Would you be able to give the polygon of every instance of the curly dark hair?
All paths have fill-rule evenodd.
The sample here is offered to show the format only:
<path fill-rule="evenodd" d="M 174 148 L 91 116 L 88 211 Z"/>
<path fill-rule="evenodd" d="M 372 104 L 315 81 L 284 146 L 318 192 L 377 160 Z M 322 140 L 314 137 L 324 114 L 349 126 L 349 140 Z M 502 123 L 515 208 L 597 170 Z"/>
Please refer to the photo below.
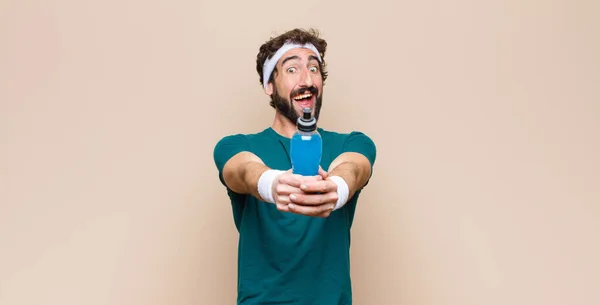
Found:
<path fill-rule="evenodd" d="M 261 85 L 264 85 L 263 74 L 263 66 L 266 59 L 272 57 L 277 51 L 280 48 L 287 42 L 302 44 L 309 43 L 313 44 L 319 52 L 323 62 L 319 64 L 323 83 L 324 83 L 327 77 L 326 64 L 324 59 L 327 46 L 327 42 L 323 39 L 319 37 L 319 32 L 314 29 L 305 30 L 297 28 L 286 32 L 276 37 L 272 37 L 260 47 L 259 53 L 257 54 L 256 65 L 256 69 L 259 75 L 259 80 Z M 267 82 L 272 82 L 277 70 L 276 67 Z"/>

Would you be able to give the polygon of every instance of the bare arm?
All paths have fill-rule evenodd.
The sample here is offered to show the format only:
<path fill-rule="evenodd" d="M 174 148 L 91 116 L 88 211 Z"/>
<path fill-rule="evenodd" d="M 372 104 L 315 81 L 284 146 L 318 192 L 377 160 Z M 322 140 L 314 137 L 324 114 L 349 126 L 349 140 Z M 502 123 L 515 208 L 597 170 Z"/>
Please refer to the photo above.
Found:
<path fill-rule="evenodd" d="M 374 144 L 366 135 L 358 132 L 352 132 L 343 144 L 345 152 L 338 156 L 329 166 L 329 172 L 324 172 L 321 168 L 319 175 L 307 177 L 293 174 L 291 170 L 278 174 L 273 172 L 261 179 L 264 173 L 270 169 L 258 156 L 248 151 L 250 147 L 245 137 L 241 135 L 229 136 L 218 142 L 214 152 L 215 163 L 221 171 L 220 175 L 223 183 L 232 191 L 239 194 L 249 194 L 262 201 L 275 203 L 278 210 L 314 216 L 327 217 L 337 204 L 341 205 L 344 203 L 338 201 L 338 185 L 336 179 L 341 178 L 345 182 L 343 188 L 347 185 L 348 191 L 340 193 L 344 201 L 355 196 L 356 192 L 365 186 L 371 175 L 372 161 L 374 164 L 376 151 Z M 268 198 L 263 198 L 260 193 L 267 194 Z M 261 181 L 261 192 L 257 190 Z M 329 176 L 337 176 L 338 178 L 329 179 Z M 266 191 L 270 183 L 271 189 Z M 277 176 L 273 177 L 273 173 Z"/>
<path fill-rule="evenodd" d="M 339 176 L 347 183 L 349 192 L 348 199 L 352 198 L 356 192 L 364 187 L 369 179 L 371 174 L 371 163 L 365 156 L 359 153 L 351 152 L 346 152 L 337 157 L 330 165 L 331 170 L 327 174 L 328 177 L 323 181 L 307 182 L 293 186 L 301 187 L 302 193 L 294 193 L 291 198 L 293 205 L 289 208 L 292 212 L 311 216 L 328 217 L 335 207 L 338 200 L 337 185 L 330 177 L 333 176 Z"/>
<path fill-rule="evenodd" d="M 265 171 L 269 169 L 259 157 L 252 153 L 248 152 L 240 152 L 228 160 L 223 167 L 223 178 L 227 186 L 233 191 L 240 194 L 249 194 L 261 200 L 265 200 L 259 195 L 257 186 L 259 178 Z"/>
<path fill-rule="evenodd" d="M 238 134 L 225 137 L 218 141 L 214 149 L 213 156 L 216 167 L 219 169 L 219 176 L 222 183 L 231 191 L 238 194 L 250 195 L 264 202 L 274 202 L 281 211 L 288 211 L 287 204 L 289 201 L 289 194 L 296 192 L 301 192 L 299 188 L 290 186 L 285 183 L 280 183 L 280 180 L 287 181 L 294 183 L 301 180 L 313 181 L 317 177 L 304 177 L 292 174 L 291 170 L 283 171 L 279 170 L 271 171 L 268 175 L 264 176 L 265 172 L 272 170 L 260 157 L 251 152 L 251 146 L 246 136 Z M 266 195 L 268 198 L 261 197 Z"/>
<path fill-rule="evenodd" d="M 243 151 L 230 158 L 225 164 L 223 168 L 223 179 L 228 188 L 237 193 L 242 194 L 249 194 L 257 198 L 262 201 L 268 201 L 261 196 L 258 190 L 258 183 L 262 175 L 265 171 L 270 170 L 259 157 L 252 153 Z M 277 176 L 272 185 L 275 202 L 279 210 L 284 211 L 290 211 L 287 205 L 290 201 L 289 194 L 301 192 L 300 188 L 291 186 L 301 183 L 298 181 L 310 181 L 323 180 L 321 175 L 306 177 L 293 174 L 291 169 Z M 325 175 L 327 174 L 320 168 L 320 174 Z"/>
<path fill-rule="evenodd" d="M 349 194 L 348 198 L 352 198 L 356 192 L 365 186 L 371 175 L 371 165 L 369 160 L 364 155 L 353 152 L 346 152 L 337 157 L 331 164 L 328 173 L 329 176 L 338 176 L 344 179 L 348 186 L 349 190 Z"/>

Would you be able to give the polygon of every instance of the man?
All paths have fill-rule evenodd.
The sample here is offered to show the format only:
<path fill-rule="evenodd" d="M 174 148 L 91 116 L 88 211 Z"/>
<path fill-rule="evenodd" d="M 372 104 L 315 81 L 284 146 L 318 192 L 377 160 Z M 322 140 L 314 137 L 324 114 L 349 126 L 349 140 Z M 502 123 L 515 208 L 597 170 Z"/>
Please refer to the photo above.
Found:
<path fill-rule="evenodd" d="M 290 138 L 296 129 L 296 121 L 304 108 L 312 108 L 313 114 L 318 120 L 322 104 L 324 82 L 327 76 L 324 59 L 327 43 L 319 37 L 317 31 L 294 29 L 270 40 L 261 46 L 257 58 L 257 71 L 265 93 L 271 97 L 270 105 L 275 109 L 275 117 L 271 126 L 257 133 L 229 135 L 219 140 L 214 150 L 214 160 L 232 205 L 234 221 L 240 236 L 238 248 L 238 291 L 237 304 L 292 304 L 345 305 L 352 304 L 352 295 L 350 273 L 350 230 L 360 192 L 370 179 L 376 156 L 376 147 L 370 138 L 361 132 L 338 133 L 318 128 L 323 140 L 323 153 L 319 174 L 315 176 L 300 176 L 292 173 L 289 155 Z"/>

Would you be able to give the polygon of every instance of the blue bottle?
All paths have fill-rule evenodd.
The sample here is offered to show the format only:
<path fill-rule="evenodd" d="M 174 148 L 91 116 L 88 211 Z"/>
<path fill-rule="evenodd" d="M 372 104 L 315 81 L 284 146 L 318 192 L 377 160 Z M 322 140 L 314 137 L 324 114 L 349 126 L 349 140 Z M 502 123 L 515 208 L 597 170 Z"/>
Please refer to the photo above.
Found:
<path fill-rule="evenodd" d="M 317 121 L 312 115 L 311 108 L 304 108 L 302 117 L 298 118 L 296 126 L 296 131 L 291 138 L 290 151 L 290 155 L 293 173 L 306 176 L 313 176 L 318 174 L 319 166 L 321 161 L 322 151 L 322 138 L 317 129 Z"/>

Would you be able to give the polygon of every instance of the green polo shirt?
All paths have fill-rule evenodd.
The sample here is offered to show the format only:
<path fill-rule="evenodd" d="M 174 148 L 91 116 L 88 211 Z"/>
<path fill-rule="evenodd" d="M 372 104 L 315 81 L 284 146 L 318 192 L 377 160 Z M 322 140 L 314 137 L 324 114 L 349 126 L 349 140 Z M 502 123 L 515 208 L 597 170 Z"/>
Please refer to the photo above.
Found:
<path fill-rule="evenodd" d="M 214 160 L 219 173 L 220 181 L 225 187 L 232 206 L 234 223 L 239 233 L 238 256 L 238 289 L 237 304 L 244 305 L 258 304 L 339 305 L 352 305 L 352 294 L 350 272 L 350 230 L 352 225 L 360 190 L 340 209 L 333 212 L 326 218 L 319 218 L 278 211 L 274 204 L 264 202 L 251 195 L 238 194 L 226 187 L 222 174 L 223 167 L 228 160 L 239 152 L 246 151 L 251 152 L 261 158 L 269 168 L 288 171 L 291 167 L 289 155 L 290 139 L 279 135 L 271 127 L 254 134 L 237 134 L 224 137 L 216 145 L 214 151 Z M 353 132 L 345 134 L 328 131 L 318 128 L 323 140 L 323 150 L 321 167 L 326 170 L 334 159 L 344 152 L 355 152 L 363 154 L 373 165 L 376 158 L 376 148 L 372 140 L 362 132 Z"/>

